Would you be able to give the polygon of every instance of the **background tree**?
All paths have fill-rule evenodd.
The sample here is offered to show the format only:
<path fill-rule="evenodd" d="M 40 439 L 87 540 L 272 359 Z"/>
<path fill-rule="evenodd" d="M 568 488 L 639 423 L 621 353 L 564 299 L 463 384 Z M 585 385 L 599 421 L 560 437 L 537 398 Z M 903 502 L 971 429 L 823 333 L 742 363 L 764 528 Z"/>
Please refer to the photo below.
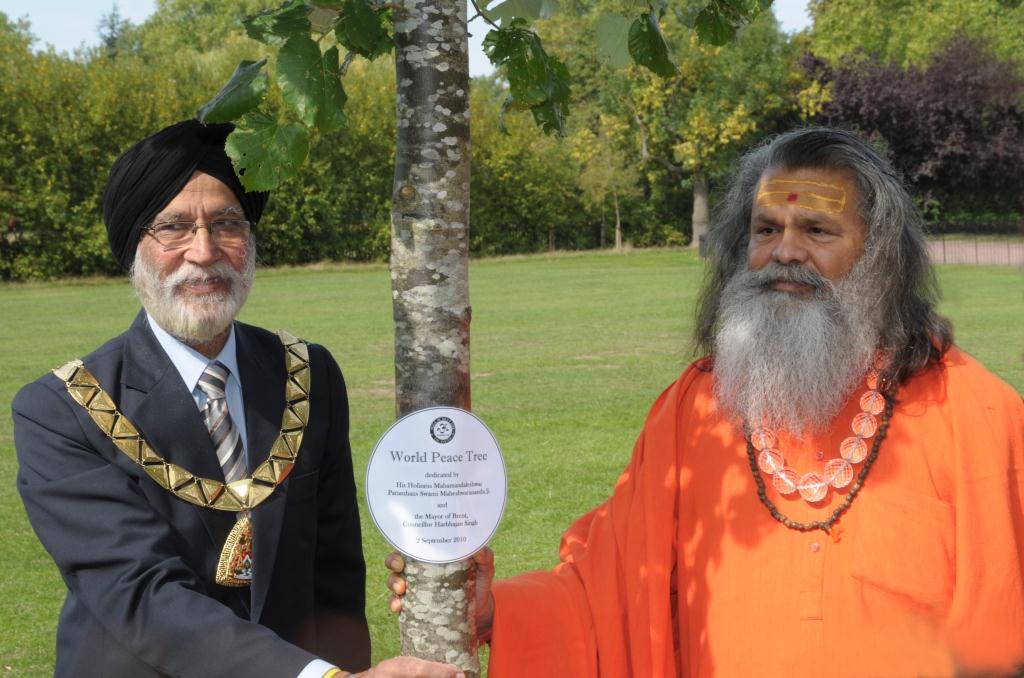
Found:
<path fill-rule="evenodd" d="M 259 243 L 261 262 L 268 264 L 303 264 L 325 260 L 342 261 L 387 260 L 390 249 L 390 197 L 395 157 L 395 76 L 393 59 L 386 57 L 373 62 L 358 60 L 351 63 L 347 88 L 346 123 L 342 128 L 321 135 L 319 142 L 310 149 L 309 158 L 295 177 L 287 180 L 274 192 L 266 215 L 260 225 Z"/>
<path fill-rule="evenodd" d="M 676 189 L 677 181 L 668 186 L 651 185 L 641 170 L 640 147 L 636 141 L 631 119 L 630 94 L 633 84 L 628 64 L 632 62 L 628 44 L 629 4 L 616 2 L 583 3 L 567 0 L 557 14 L 538 22 L 549 50 L 563 60 L 572 74 L 574 112 L 569 120 L 567 137 L 574 167 L 575 203 L 568 202 L 564 211 L 588 222 L 585 228 L 573 227 L 575 246 L 604 246 L 607 221 L 617 211 L 617 240 L 619 248 L 627 237 L 636 245 L 681 244 L 682 239 L 675 225 L 675 215 L 682 209 L 689 210 L 689 201 Z M 558 243 L 560 247 L 571 246 L 571 241 Z"/>
<path fill-rule="evenodd" d="M 504 133 L 499 127 L 502 103 L 508 92 L 495 78 L 475 81 L 472 95 L 473 147 L 471 251 L 475 254 L 492 255 L 542 251 L 556 247 L 578 248 L 586 235 L 579 232 L 586 229 L 580 216 L 583 212 L 575 182 L 579 169 L 569 146 L 550 136 L 537 133 L 534 122 L 525 115 L 506 115 Z"/>
<path fill-rule="evenodd" d="M 810 0 L 809 9 L 813 22 L 807 47 L 814 54 L 834 64 L 848 57 L 859 59 L 873 58 L 885 64 L 894 63 L 902 67 L 913 65 L 923 66 L 938 49 L 956 35 L 962 34 L 985 42 L 999 59 L 1024 64 L 1024 59 L 1020 47 L 1024 40 L 1024 4 L 1019 0 Z"/>
<path fill-rule="evenodd" d="M 693 198 L 690 245 L 695 247 L 709 223 L 710 186 L 712 179 L 726 171 L 740 150 L 748 147 L 753 139 L 769 131 L 795 110 L 793 60 L 785 38 L 771 14 L 765 14 L 740 31 L 735 43 L 720 47 L 703 44 L 676 22 L 666 21 L 666 34 L 679 61 L 679 74 L 662 81 L 643 71 L 634 70 L 636 84 L 632 89 L 633 116 L 641 139 L 641 156 L 653 172 L 666 172 L 692 184 Z"/>
<path fill-rule="evenodd" d="M 595 124 L 596 132 L 585 126 L 571 137 L 574 155 L 582 166 L 577 178 L 583 201 L 589 212 L 598 214 L 600 219 L 599 246 L 605 248 L 605 229 L 606 217 L 610 210 L 614 223 L 614 247 L 617 252 L 623 250 L 622 213 L 623 202 L 641 197 L 640 173 L 625 149 L 627 143 L 624 137 L 630 132 L 629 128 L 613 116 L 598 114 Z"/>
<path fill-rule="evenodd" d="M 134 26 L 130 21 L 122 17 L 116 3 L 110 12 L 102 17 L 97 28 L 100 39 L 100 50 L 107 58 L 114 59 L 120 54 L 135 52 L 138 48 L 137 41 L 134 36 Z"/>
<path fill-rule="evenodd" d="M 886 144 L 895 165 L 901 170 L 933 221 L 959 221 L 957 214 L 1009 213 L 1024 208 L 1024 178 L 1020 170 L 1024 165 L 1024 76 L 1012 62 L 996 60 L 983 42 L 961 35 L 955 36 L 930 57 L 927 65 L 902 67 L 873 60 L 845 61 L 835 70 L 812 58 L 805 61 L 817 78 L 828 86 L 832 99 L 818 116 L 822 122 L 856 129 Z"/>
<path fill-rule="evenodd" d="M 153 51 L 142 38 L 147 26 L 133 27 L 118 18 L 114 43 L 133 46 L 110 53 L 103 47 L 65 55 L 49 50 L 36 53 L 28 24 L 12 22 L 0 13 L 0 213 L 0 219 L 16 218 L 21 224 L 19 236 L 0 250 L 0 279 L 117 273 L 117 266 L 110 258 L 99 206 L 107 172 L 116 157 L 129 143 L 173 122 L 194 115 L 195 109 L 227 75 L 249 40 L 237 37 L 202 55 L 192 47 L 173 54 Z"/>
<path fill-rule="evenodd" d="M 68 59 L 51 51 L 33 53 L 27 27 L 11 23 L 4 17 L 0 23 L 0 80 L 0 119 L 0 138 L 3 193 L 0 212 L 17 218 L 23 226 L 19 242 L 0 261 L 0 277 L 24 278 L 59 274 L 82 275 L 114 272 L 100 217 L 99 201 L 108 168 L 127 138 L 146 136 L 156 126 L 187 115 L 198 92 L 193 88 L 191 97 L 181 95 L 209 78 L 179 79 L 173 67 L 155 74 L 139 68 L 136 59 L 129 57 Z M 111 115 L 112 111 L 130 111 L 132 115 Z"/>
<path fill-rule="evenodd" d="M 280 5 L 282 0 L 157 0 L 155 12 L 142 24 L 135 29 L 140 51 L 144 53 L 148 62 L 164 66 L 163 60 L 175 56 L 190 58 L 215 53 L 240 43 L 244 45 L 247 54 L 251 56 L 261 48 L 257 43 L 250 40 L 240 24 L 247 17 Z M 217 84 L 223 81 L 227 74 L 218 72 Z M 201 102 L 210 95 L 208 90 Z M 237 53 L 235 63 L 242 57 Z"/>

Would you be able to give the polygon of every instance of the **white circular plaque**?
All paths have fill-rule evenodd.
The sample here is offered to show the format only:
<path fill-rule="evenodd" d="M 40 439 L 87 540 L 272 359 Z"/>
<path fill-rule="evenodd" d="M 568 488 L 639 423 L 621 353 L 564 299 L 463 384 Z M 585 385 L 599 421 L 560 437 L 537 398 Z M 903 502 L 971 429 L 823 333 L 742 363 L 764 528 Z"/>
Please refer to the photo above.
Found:
<path fill-rule="evenodd" d="M 400 552 L 416 560 L 431 563 L 450 563 L 467 558 L 485 545 L 493 535 L 501 519 L 506 496 L 506 472 L 500 449 L 491 431 L 472 413 L 458 408 L 434 407 L 413 412 L 395 422 L 376 444 L 368 464 L 365 489 L 371 516 L 384 537 Z"/>

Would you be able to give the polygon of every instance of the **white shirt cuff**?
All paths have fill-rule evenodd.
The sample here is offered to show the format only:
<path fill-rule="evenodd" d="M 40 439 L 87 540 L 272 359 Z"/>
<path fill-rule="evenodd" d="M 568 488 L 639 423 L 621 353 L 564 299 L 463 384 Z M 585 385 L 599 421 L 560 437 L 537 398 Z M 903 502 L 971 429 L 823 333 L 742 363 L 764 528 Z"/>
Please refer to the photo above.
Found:
<path fill-rule="evenodd" d="M 329 670 L 336 667 L 332 664 L 321 659 L 315 659 L 307 665 L 297 677 L 298 678 L 321 678 Z"/>

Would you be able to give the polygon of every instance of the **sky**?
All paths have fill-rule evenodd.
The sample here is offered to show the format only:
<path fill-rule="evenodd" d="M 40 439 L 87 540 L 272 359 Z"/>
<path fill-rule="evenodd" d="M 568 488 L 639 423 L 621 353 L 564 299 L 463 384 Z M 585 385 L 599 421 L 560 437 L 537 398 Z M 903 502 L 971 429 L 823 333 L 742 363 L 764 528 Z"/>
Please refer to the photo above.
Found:
<path fill-rule="evenodd" d="M 103 15 L 111 11 L 115 3 L 111 0 L 0 0 L 0 11 L 12 19 L 27 18 L 31 25 L 31 32 L 38 38 L 37 49 L 51 44 L 57 51 L 71 52 L 75 48 L 83 45 L 92 46 L 99 43 L 97 27 Z M 773 9 L 784 30 L 791 32 L 799 31 L 809 25 L 810 19 L 807 13 L 807 0 L 774 0 Z M 470 75 L 484 75 L 490 73 L 492 69 L 480 46 L 488 28 L 480 18 L 470 24 Z M 156 0 L 121 0 L 116 3 L 121 16 L 137 24 L 142 22 L 155 10 Z"/>

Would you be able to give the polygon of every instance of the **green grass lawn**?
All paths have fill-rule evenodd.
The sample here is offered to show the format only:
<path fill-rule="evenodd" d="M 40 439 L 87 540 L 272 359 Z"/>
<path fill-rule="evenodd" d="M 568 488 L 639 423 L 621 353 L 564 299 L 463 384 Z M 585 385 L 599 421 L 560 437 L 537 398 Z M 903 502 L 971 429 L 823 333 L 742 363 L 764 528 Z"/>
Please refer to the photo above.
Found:
<path fill-rule="evenodd" d="M 509 475 L 509 497 L 502 525 L 493 541 L 499 577 L 555 563 L 559 535 L 571 520 L 606 497 L 628 457 L 649 405 L 689 362 L 693 305 L 704 267 L 691 252 L 660 249 L 626 254 L 596 253 L 483 260 L 471 268 L 473 406 L 502 444 Z M 313 269 L 262 270 L 242 319 L 269 328 L 282 328 L 328 347 L 341 364 L 350 389 L 353 451 L 360 485 L 373 444 L 394 418 L 390 279 L 385 266 L 339 266 Z M 47 370 L 85 353 L 128 326 L 138 306 L 124 280 L 105 281 L 0 286 L 0 400 L 5 410 L 19 387 Z M 29 527 L 14 485 L 16 468 L 9 415 L 0 416 L 0 544 L 0 676 L 52 675 L 54 631 L 64 585 Z M 945 297 L 941 310 L 954 320 L 959 343 L 1017 389 L 1024 392 L 1024 282 L 1019 269 L 949 265 L 938 272 Z M 388 549 L 366 517 L 364 502 L 364 547 L 369 567 L 368 604 L 376 659 L 397 653 L 397 625 L 387 614 L 381 562 Z"/>

